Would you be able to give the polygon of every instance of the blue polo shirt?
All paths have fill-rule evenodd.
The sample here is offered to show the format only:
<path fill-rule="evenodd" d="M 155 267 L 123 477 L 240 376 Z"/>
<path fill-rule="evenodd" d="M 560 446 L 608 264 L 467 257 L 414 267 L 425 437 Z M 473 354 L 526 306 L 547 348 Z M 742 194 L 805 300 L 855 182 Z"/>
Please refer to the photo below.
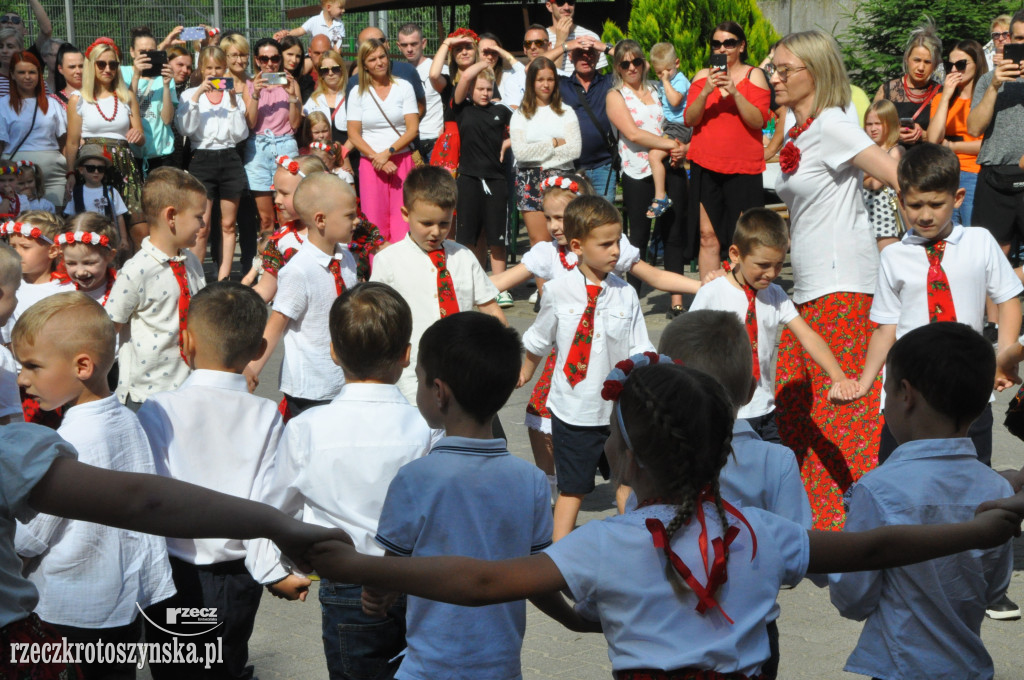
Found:
<path fill-rule="evenodd" d="M 584 92 L 581 84 L 575 75 L 559 78 L 559 89 L 564 104 L 572 108 L 576 114 L 581 132 L 582 142 L 581 154 L 574 164 L 577 170 L 587 170 L 610 163 L 612 158 L 605 141 L 605 135 L 611 133 L 612 129 L 606 113 L 606 97 L 612 86 L 612 77 L 597 72 L 588 89 Z M 584 96 L 594 115 L 602 127 L 600 131 L 595 127 L 581 101 Z"/>
<path fill-rule="evenodd" d="M 552 525 L 549 484 L 544 474 L 534 465 L 509 454 L 504 439 L 488 440 L 448 437 L 440 439 L 427 456 L 404 465 L 389 486 L 375 540 L 386 550 L 404 556 L 458 555 L 488 560 L 519 558 L 543 551 L 551 543 Z M 409 596 L 407 610 L 407 652 L 395 677 L 401 680 L 435 678 L 478 680 L 482 678 L 516 679 L 521 677 L 521 653 L 526 611 L 524 600 L 475 608 L 459 606 Z"/>

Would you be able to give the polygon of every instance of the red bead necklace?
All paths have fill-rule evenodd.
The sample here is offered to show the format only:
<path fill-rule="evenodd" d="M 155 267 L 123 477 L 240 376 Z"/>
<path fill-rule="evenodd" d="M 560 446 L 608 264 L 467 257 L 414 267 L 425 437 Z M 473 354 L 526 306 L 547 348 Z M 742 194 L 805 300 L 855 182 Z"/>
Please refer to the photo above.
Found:
<path fill-rule="evenodd" d="M 95 100 L 93 103 L 102 119 L 108 122 L 112 122 L 116 119 L 118 111 L 119 105 L 118 101 L 118 97 L 116 95 L 112 97 L 115 102 L 112 115 L 108 118 L 103 112 L 99 105 L 100 100 Z"/>
<path fill-rule="evenodd" d="M 565 270 L 570 271 L 576 267 L 577 263 L 568 264 L 563 245 L 556 245 L 560 261 Z"/>

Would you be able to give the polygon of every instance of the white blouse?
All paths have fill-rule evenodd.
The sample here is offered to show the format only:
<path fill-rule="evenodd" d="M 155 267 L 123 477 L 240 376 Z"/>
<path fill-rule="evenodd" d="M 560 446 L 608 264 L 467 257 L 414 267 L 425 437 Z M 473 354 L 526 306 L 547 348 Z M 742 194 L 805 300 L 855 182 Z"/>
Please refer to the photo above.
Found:
<path fill-rule="evenodd" d="M 39 109 L 35 100 L 23 100 L 20 112 L 15 112 L 11 106 L 9 97 L 2 97 L 0 101 L 0 141 L 5 144 L 5 152 L 10 154 L 17 145 L 19 151 L 29 152 L 48 151 L 60 151 L 58 138 L 67 133 L 67 121 L 65 111 L 59 100 L 54 97 L 49 97 L 46 113 Z M 33 113 L 36 117 L 33 123 Z"/>
<path fill-rule="evenodd" d="M 573 171 L 573 163 L 580 155 L 582 148 L 581 135 L 578 119 L 572 108 L 565 106 L 561 115 L 555 113 L 549 105 L 538 106 L 533 116 L 528 119 L 519 108 L 514 112 L 510 121 L 510 136 L 512 149 L 519 167 L 524 169 L 538 167 L 548 170 L 558 170 Z M 557 147 L 552 146 L 554 137 L 564 139 L 566 143 Z"/>
<path fill-rule="evenodd" d="M 175 115 L 175 123 L 178 130 L 189 138 L 194 149 L 217 150 L 232 148 L 245 139 L 249 133 L 241 98 L 236 94 L 236 105 L 232 108 L 229 95 L 225 93 L 218 104 L 213 104 L 207 95 L 201 95 L 198 102 L 192 100 L 197 88 L 190 88 L 182 93 Z"/>
<path fill-rule="evenodd" d="M 660 137 L 663 132 L 664 117 L 663 108 L 654 89 L 648 86 L 655 103 L 646 105 L 629 87 L 624 86 L 618 90 L 624 99 L 627 109 L 635 124 L 639 129 Z M 652 175 L 649 160 L 649 147 L 628 140 L 622 134 L 617 134 L 619 151 L 623 174 L 635 179 L 643 179 Z"/>
<path fill-rule="evenodd" d="M 338 92 L 335 96 L 335 102 L 336 106 L 333 110 L 328 103 L 326 95 L 322 94 L 316 94 L 311 96 L 305 103 L 303 107 L 303 115 L 306 116 L 315 111 L 319 111 L 325 115 L 331 123 L 332 126 L 343 132 L 347 132 L 347 120 L 345 98 L 344 92 Z"/>

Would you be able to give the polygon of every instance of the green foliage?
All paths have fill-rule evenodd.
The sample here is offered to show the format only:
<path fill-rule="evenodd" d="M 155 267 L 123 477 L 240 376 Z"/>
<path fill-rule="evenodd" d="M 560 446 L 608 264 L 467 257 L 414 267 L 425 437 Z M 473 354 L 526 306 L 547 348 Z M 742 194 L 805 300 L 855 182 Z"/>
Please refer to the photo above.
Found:
<path fill-rule="evenodd" d="M 627 28 L 628 36 L 635 40 L 647 51 L 657 42 L 672 42 L 680 59 L 680 70 L 690 76 L 707 66 L 710 49 L 709 43 L 714 27 L 722 21 L 732 20 L 741 25 L 746 33 L 749 61 L 756 64 L 768 53 L 768 47 L 780 38 L 769 21 L 762 15 L 754 0 L 634 0 Z M 612 43 L 626 36 L 621 28 L 609 21 L 605 23 L 602 41 Z"/>
<path fill-rule="evenodd" d="M 1009 2 L 1005 0 L 862 0 L 849 15 L 851 20 L 847 29 L 840 38 L 848 71 L 852 80 L 871 94 L 884 82 L 902 74 L 902 56 L 911 30 L 929 18 L 936 23 L 938 36 L 943 42 L 943 58 L 947 56 L 952 44 L 964 39 L 973 39 L 985 44 L 989 39 L 989 27 L 992 19 L 1001 13 L 1011 13 L 1022 6 L 1020 0 Z"/>

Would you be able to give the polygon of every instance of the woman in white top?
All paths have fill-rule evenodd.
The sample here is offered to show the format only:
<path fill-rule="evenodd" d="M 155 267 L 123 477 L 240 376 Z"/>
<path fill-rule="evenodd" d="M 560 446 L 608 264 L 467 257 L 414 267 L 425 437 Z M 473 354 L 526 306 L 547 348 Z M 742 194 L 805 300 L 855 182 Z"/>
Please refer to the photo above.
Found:
<path fill-rule="evenodd" d="M 582 145 L 579 123 L 575 113 L 570 107 L 563 107 L 558 86 L 558 78 L 554 63 L 545 57 L 537 57 L 527 69 L 525 93 L 521 105 L 514 113 L 510 121 L 511 148 L 518 163 L 515 181 L 518 205 L 526 224 L 531 246 L 542 240 L 550 240 L 542 208 L 541 182 L 548 174 L 573 172 L 573 161 L 580 156 Z"/>
<path fill-rule="evenodd" d="M 780 153 L 781 174 L 775 188 L 789 208 L 791 223 L 791 259 L 794 281 L 793 298 L 803 319 L 824 338 L 846 374 L 857 375 L 863 367 L 871 331 L 869 312 L 876 285 L 878 251 L 860 192 L 862 171 L 896 188 L 896 161 L 863 132 L 851 103 L 849 82 L 835 39 L 819 30 L 788 35 L 775 47 L 773 83 L 778 104 L 788 107 L 788 141 Z M 828 377 L 812 363 L 788 329 L 780 342 L 776 387 L 777 419 L 781 440 L 797 454 L 814 514 L 816 529 L 838 529 L 844 524 L 842 493 L 850 484 L 875 466 L 879 438 L 879 381 L 871 389 L 866 398 L 848 406 L 832 406 L 826 398 Z"/>
<path fill-rule="evenodd" d="M 343 59 L 337 51 L 329 50 L 322 55 L 317 72 L 319 78 L 316 87 L 303 107 L 303 114 L 307 116 L 314 111 L 321 111 L 331 123 L 331 141 L 344 143 L 347 138 L 347 123 L 344 88 L 347 77 Z"/>
<path fill-rule="evenodd" d="M 407 175 L 414 167 L 410 144 L 417 138 L 419 115 L 413 88 L 407 81 L 393 78 L 385 45 L 376 38 L 361 43 L 357 57 L 358 84 L 348 94 L 347 127 L 349 140 L 361 154 L 358 177 L 361 203 L 369 222 L 378 226 L 382 238 L 393 243 L 401 240 L 408 231 L 408 224 L 402 217 L 402 186 Z"/>
<path fill-rule="evenodd" d="M 68 133 L 64 151 L 68 167 L 73 167 L 80 145 L 97 144 L 105 148 L 112 158 L 107 171 L 106 181 L 118 190 L 130 212 L 129 233 L 135 250 L 149 232 L 141 210 L 141 177 L 136 167 L 129 144 L 141 145 L 146 142 L 137 99 L 122 80 L 119 67 L 121 52 L 111 38 L 101 37 L 86 49 L 82 89 L 68 98 Z M 68 176 L 68 195 L 74 186 L 74 174 Z"/>
<path fill-rule="evenodd" d="M 219 47 L 205 47 L 199 55 L 200 72 L 204 80 L 199 86 L 184 91 L 176 113 L 177 127 L 189 138 L 193 152 L 188 171 L 203 183 L 210 198 L 219 197 L 220 207 L 221 250 L 219 258 L 218 281 L 229 277 L 234 254 L 236 238 L 236 221 L 240 196 L 246 187 L 244 169 L 235 147 L 247 137 L 249 132 L 241 97 L 232 90 L 225 91 L 214 84 L 216 79 L 223 79 L 227 68 L 225 53 Z M 211 226 L 212 200 L 207 205 L 203 228 L 199 233 L 192 253 L 204 260 Z"/>
<path fill-rule="evenodd" d="M 513 110 L 519 107 L 525 92 L 526 67 L 508 51 L 504 50 L 498 36 L 492 33 L 482 33 L 480 37 L 479 47 L 481 55 L 481 59 L 487 62 L 495 73 L 495 93 L 494 97 Z"/>
<path fill-rule="evenodd" d="M 649 149 L 660 149 L 671 153 L 671 160 L 682 161 L 684 146 L 674 139 L 662 136 L 664 122 L 663 107 L 654 89 L 647 78 L 648 66 L 641 46 L 633 40 L 623 40 L 616 45 L 613 55 L 614 69 L 614 85 L 606 97 L 606 112 L 609 120 L 615 129 L 622 166 L 623 205 L 630 241 L 641 252 L 641 259 L 645 259 L 651 228 L 651 219 L 645 215 L 655 196 L 653 177 L 648 157 Z M 680 211 L 687 200 L 685 179 L 681 182 L 673 182 L 671 187 L 682 190 L 680 195 L 669 196 Z M 676 222 L 667 214 L 662 220 L 662 235 L 667 239 L 667 226 Z M 672 305 L 682 307 L 682 296 L 673 295 Z M 671 270 L 682 274 L 683 262 L 679 261 Z M 630 282 L 639 290 L 640 280 L 630 275 Z"/>
<path fill-rule="evenodd" d="M 23 50 L 23 42 L 22 35 L 16 28 L 4 28 L 0 30 L 0 96 L 5 96 L 9 94 L 11 84 L 10 80 L 11 72 L 11 61 L 14 55 Z"/>
<path fill-rule="evenodd" d="M 13 87 L 8 97 L 0 98 L 0 153 L 14 160 L 27 160 L 32 162 L 44 179 L 46 191 L 45 198 L 56 206 L 63 205 L 65 196 L 67 165 L 62 152 L 63 144 L 66 140 L 67 126 L 66 114 L 59 101 L 45 94 L 40 65 L 35 56 L 28 52 L 20 52 L 12 58 Z"/>

